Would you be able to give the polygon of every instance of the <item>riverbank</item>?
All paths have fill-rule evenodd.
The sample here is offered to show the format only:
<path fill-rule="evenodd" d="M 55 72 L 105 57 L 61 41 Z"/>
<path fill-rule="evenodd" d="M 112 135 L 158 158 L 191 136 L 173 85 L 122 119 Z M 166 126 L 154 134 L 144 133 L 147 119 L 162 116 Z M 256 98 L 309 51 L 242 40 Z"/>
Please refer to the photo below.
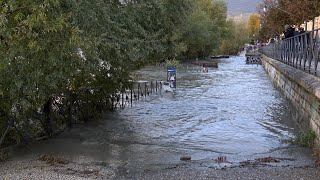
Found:
<path fill-rule="evenodd" d="M 70 159 L 70 157 L 57 156 L 52 154 L 53 155 L 27 156 L 21 159 L 16 158 L 0 163 L 0 179 L 84 179 L 176 179 L 259 179 L 271 179 L 275 180 L 292 179 L 297 179 L 312 180 L 316 177 L 320 177 L 320 172 L 318 168 L 309 165 L 303 166 L 273 166 L 269 163 L 262 163 L 252 164 L 248 163 L 232 167 L 222 163 L 214 165 L 212 161 L 192 161 L 182 162 L 179 164 L 169 165 L 160 169 L 150 169 L 146 168 L 141 171 L 130 171 L 123 166 L 125 166 L 124 162 L 102 163 L 104 162 L 94 162 L 86 157 L 82 156 L 78 156 L 77 158 Z"/>

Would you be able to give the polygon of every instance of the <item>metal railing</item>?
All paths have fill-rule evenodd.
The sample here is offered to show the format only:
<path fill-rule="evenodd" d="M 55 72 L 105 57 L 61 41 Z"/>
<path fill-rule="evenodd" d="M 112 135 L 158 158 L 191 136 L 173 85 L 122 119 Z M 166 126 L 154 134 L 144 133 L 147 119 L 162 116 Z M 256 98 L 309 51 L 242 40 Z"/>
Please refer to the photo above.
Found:
<path fill-rule="evenodd" d="M 315 30 L 311 31 L 289 38 L 283 40 L 279 42 L 270 43 L 269 45 L 260 48 L 260 52 L 269 57 L 273 59 L 277 60 L 294 67 L 315 75 L 319 74 L 318 65 L 320 53 L 320 33 L 319 35 L 320 28 Z"/>

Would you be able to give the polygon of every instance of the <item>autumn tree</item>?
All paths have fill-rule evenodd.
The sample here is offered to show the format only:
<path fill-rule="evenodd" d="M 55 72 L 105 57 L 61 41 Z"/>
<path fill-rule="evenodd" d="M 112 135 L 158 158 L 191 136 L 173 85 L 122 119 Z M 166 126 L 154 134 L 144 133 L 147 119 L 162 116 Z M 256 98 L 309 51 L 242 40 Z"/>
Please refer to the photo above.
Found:
<path fill-rule="evenodd" d="M 255 36 L 256 37 L 259 31 L 260 27 L 260 18 L 258 14 L 254 14 L 250 15 L 248 22 L 248 26 L 249 36 L 251 37 Z"/>
<path fill-rule="evenodd" d="M 281 3 L 281 8 L 286 8 L 287 11 L 293 14 L 291 18 L 296 22 L 299 23 L 303 23 L 303 21 L 308 20 L 312 20 L 316 17 L 320 15 L 320 2 L 317 0 L 282 0 Z"/>
<path fill-rule="evenodd" d="M 291 18 L 290 14 L 288 14 L 286 9 L 282 9 L 284 5 L 283 1 L 282 0 L 278 1 L 272 0 L 265 0 L 259 5 L 258 9 L 260 17 L 261 28 L 259 34 L 259 38 L 266 40 L 272 37 L 280 36 L 284 29 L 284 25 L 287 24 L 295 24 L 295 20 Z"/>
<path fill-rule="evenodd" d="M 261 18 L 262 28 L 262 33 L 259 34 L 262 36 L 275 36 L 280 34 L 284 29 L 284 24 L 297 25 L 303 24 L 306 20 L 312 20 L 316 17 L 320 15 L 320 2 L 317 0 L 264 0 L 260 5 L 258 9 Z"/>

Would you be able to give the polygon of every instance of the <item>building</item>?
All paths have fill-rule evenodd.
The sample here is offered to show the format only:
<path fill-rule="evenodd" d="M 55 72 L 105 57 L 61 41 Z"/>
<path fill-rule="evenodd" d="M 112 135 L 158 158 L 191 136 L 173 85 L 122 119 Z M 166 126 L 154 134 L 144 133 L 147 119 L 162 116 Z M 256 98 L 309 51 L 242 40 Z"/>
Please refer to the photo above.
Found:
<path fill-rule="evenodd" d="M 311 31 L 313 28 L 315 29 L 319 29 L 320 27 L 320 16 L 316 17 L 314 19 L 314 27 L 313 26 L 313 22 L 312 20 L 307 22 L 307 31 Z M 306 27 L 305 24 L 306 23 L 302 24 L 301 24 L 300 28 L 301 27 L 305 28 Z"/>

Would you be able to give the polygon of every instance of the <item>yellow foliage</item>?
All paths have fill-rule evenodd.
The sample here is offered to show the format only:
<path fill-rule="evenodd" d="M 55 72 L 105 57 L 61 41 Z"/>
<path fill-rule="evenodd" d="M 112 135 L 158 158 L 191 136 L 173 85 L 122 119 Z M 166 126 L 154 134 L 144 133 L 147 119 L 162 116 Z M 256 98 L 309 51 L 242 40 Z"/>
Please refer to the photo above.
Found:
<path fill-rule="evenodd" d="M 260 18 L 258 14 L 253 14 L 251 15 L 250 16 L 248 22 L 248 29 L 251 36 L 254 35 L 255 35 L 259 32 L 260 26 Z"/>

